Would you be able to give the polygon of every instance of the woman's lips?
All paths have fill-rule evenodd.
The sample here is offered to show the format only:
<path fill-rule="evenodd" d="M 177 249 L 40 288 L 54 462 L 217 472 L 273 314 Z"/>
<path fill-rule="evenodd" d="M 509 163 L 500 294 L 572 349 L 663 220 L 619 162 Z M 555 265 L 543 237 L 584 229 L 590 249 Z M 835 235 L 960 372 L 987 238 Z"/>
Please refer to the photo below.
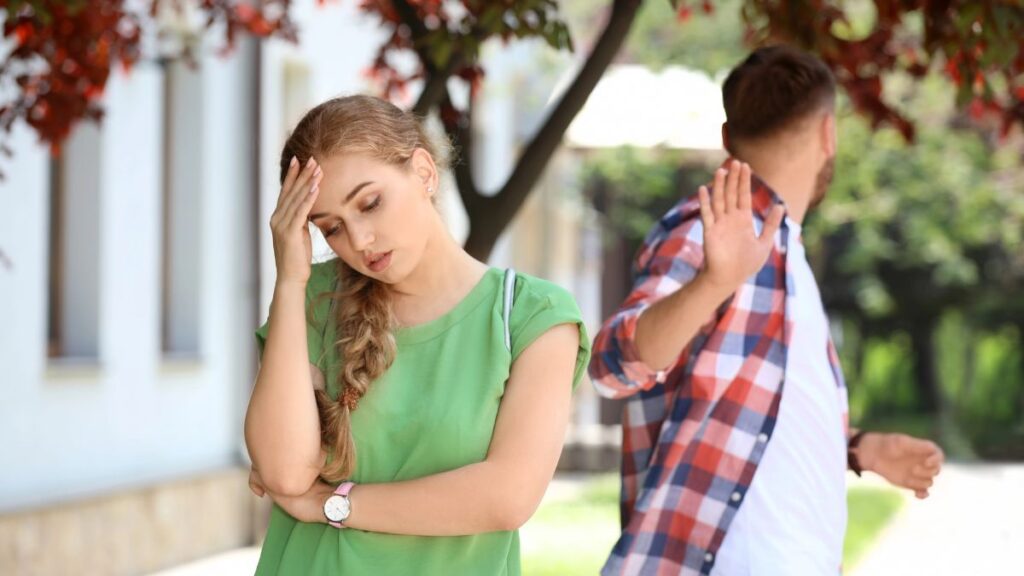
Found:
<path fill-rule="evenodd" d="M 390 251 L 385 253 L 379 254 L 365 260 L 367 267 L 374 272 L 381 272 L 389 266 L 391 260 L 392 252 Z"/>

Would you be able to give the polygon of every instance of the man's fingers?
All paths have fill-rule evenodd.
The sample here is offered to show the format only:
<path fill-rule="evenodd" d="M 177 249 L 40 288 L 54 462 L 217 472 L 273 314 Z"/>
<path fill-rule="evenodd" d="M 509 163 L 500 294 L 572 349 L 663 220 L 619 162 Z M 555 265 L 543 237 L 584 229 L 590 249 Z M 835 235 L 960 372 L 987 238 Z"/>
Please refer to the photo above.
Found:
<path fill-rule="evenodd" d="M 944 461 L 944 456 L 940 453 L 928 457 L 922 462 L 915 467 L 915 470 L 919 469 L 926 473 L 934 476 L 940 472 Z"/>
<path fill-rule="evenodd" d="M 916 497 L 919 499 L 925 499 L 929 496 L 929 492 L 926 490 L 915 490 L 914 492 Z"/>
<path fill-rule="evenodd" d="M 930 468 L 940 469 L 944 463 L 944 455 L 941 451 L 928 457 L 924 462 L 924 466 Z"/>
<path fill-rule="evenodd" d="M 738 206 L 737 200 L 741 169 L 740 161 L 734 160 L 729 165 L 727 180 L 725 185 L 724 196 L 725 212 L 730 213 L 736 210 Z"/>
<path fill-rule="evenodd" d="M 723 167 L 715 171 L 713 186 L 711 191 L 712 199 L 711 197 L 714 216 L 717 221 L 725 216 L 725 179 L 726 171 Z"/>
<path fill-rule="evenodd" d="M 706 230 L 715 224 L 715 217 L 711 205 L 710 195 L 706 186 L 700 186 L 698 193 L 698 197 L 702 220 Z"/>
<path fill-rule="evenodd" d="M 905 446 L 909 450 L 915 453 L 924 455 L 927 454 L 941 453 L 941 449 L 933 442 L 929 440 L 906 436 Z"/>
<path fill-rule="evenodd" d="M 743 163 L 741 169 L 738 205 L 741 211 L 745 213 L 750 211 L 752 207 L 751 174 L 751 170 L 749 164 Z"/>
<path fill-rule="evenodd" d="M 906 483 L 907 487 L 916 491 L 926 491 L 933 486 L 933 477 L 921 477 L 913 476 Z"/>

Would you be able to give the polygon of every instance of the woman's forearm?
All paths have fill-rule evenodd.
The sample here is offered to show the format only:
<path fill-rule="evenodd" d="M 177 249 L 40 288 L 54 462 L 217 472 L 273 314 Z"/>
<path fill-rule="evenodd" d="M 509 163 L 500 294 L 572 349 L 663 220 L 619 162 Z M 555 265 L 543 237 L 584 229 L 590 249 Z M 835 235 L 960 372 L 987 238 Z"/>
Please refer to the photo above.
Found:
<path fill-rule="evenodd" d="M 270 311 L 271 320 L 261 363 L 245 418 L 245 436 L 250 455 L 268 488 L 275 493 L 297 495 L 305 493 L 315 481 L 320 469 L 320 426 L 309 366 L 306 337 L 305 302 L 305 285 L 294 284 L 276 284 Z"/>
<path fill-rule="evenodd" d="M 543 495 L 547 482 L 530 490 L 531 482 L 498 463 L 486 461 L 414 480 L 393 483 L 356 485 L 350 493 L 351 513 L 345 525 L 356 529 L 384 533 L 435 536 L 463 535 L 516 529 L 526 522 L 536 509 Z"/>
<path fill-rule="evenodd" d="M 575 324 L 565 323 L 549 329 L 523 351 L 513 364 L 485 460 L 420 478 L 398 482 L 357 484 L 349 493 L 351 512 L 345 523 L 352 529 L 384 533 L 430 536 L 464 535 L 516 529 L 532 516 L 554 474 L 562 449 L 571 406 L 571 381 L 581 334 Z M 317 483 L 304 497 L 275 500 L 292 515 L 303 521 L 326 522 L 322 507 L 334 488 L 322 483 Z"/>

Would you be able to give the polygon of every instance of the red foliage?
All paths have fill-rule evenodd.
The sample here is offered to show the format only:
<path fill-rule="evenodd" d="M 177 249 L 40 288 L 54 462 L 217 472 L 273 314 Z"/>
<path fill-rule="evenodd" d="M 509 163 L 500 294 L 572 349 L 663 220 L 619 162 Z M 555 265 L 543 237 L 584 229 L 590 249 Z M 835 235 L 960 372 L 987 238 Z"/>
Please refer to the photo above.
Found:
<path fill-rule="evenodd" d="M 837 35 L 835 24 L 847 20 L 846 14 L 832 2 L 824 0 L 797 0 L 780 4 L 774 0 L 746 0 L 752 10 L 748 25 L 754 44 L 783 41 L 799 45 L 820 55 L 835 72 L 857 109 L 872 119 L 873 124 L 887 123 L 897 128 L 910 140 L 913 136 L 913 125 L 882 98 L 880 77 L 898 71 L 919 78 L 934 67 L 945 73 L 957 92 L 957 102 L 974 118 L 999 117 L 1004 134 L 1015 124 L 1024 124 L 1024 91 L 1012 89 L 1024 72 L 1024 7 L 1013 1 L 978 2 L 970 0 L 875 0 L 876 17 L 872 31 L 864 38 L 850 39 Z M 914 35 L 906 24 L 913 19 L 924 20 L 924 35 Z M 1002 93 L 994 89 L 1001 84 L 1007 87 Z"/>
<path fill-rule="evenodd" d="M 70 8 L 64 3 L 54 2 L 49 5 L 48 21 L 44 21 L 27 6 L 8 16 L 4 23 L 4 35 L 15 46 L 0 68 L 0 78 L 14 82 L 19 89 L 13 100 L 0 106 L 0 125 L 9 130 L 16 119 L 21 118 L 39 134 L 40 138 L 56 148 L 69 131 L 74 120 L 85 117 L 99 119 L 103 113 L 97 104 L 109 76 L 112 63 L 116 60 L 130 66 L 139 56 L 140 27 L 137 17 L 124 12 L 122 1 L 87 2 L 78 9 Z M 1 7 L 10 9 L 5 2 Z"/>
<path fill-rule="evenodd" d="M 971 117 L 999 116 L 1003 132 L 1024 121 L 1024 58 L 1024 7 L 1014 0 L 874 0 L 876 15 L 873 27 L 865 36 L 851 39 L 838 32 L 848 20 L 841 3 L 828 0 L 745 0 L 743 12 L 748 19 L 745 38 L 753 45 L 784 40 L 818 53 L 831 67 L 855 106 L 876 124 L 888 123 L 913 138 L 913 125 L 882 98 L 882 76 L 898 71 L 920 78 L 933 68 L 944 72 L 958 91 L 958 102 Z M 0 0 L 0 9 L 6 12 L 3 35 L 13 49 L 0 67 L 0 84 L 15 83 L 13 100 L 0 103 L 0 126 L 9 131 L 15 119 L 24 119 L 45 142 L 57 147 L 77 120 L 102 116 L 98 103 L 115 61 L 127 72 L 139 58 L 141 18 L 154 18 L 164 2 L 178 8 L 184 0 L 149 0 L 149 14 L 131 12 L 124 0 Z M 488 39 L 542 38 L 558 49 L 572 46 L 556 0 L 464 0 L 455 3 L 438 0 L 358 0 L 361 11 L 377 17 L 389 33 L 367 73 L 387 96 L 405 99 L 410 81 L 453 76 L 466 81 L 475 96 L 484 73 L 479 63 L 479 47 Z M 259 0 L 253 4 L 234 0 L 197 0 L 207 27 L 222 24 L 228 51 L 240 32 L 296 40 L 296 31 L 289 17 L 291 0 Z M 679 19 L 691 18 L 696 10 L 709 14 L 716 8 L 713 0 L 676 1 Z M 421 65 L 417 70 L 400 72 L 392 64 L 396 53 L 413 51 Z M 906 22 L 913 17 L 923 22 L 923 34 L 912 33 Z M 454 123 L 461 112 L 453 109 L 442 115 Z"/>
<path fill-rule="evenodd" d="M 156 15 L 161 0 L 153 0 L 148 14 L 130 11 L 123 0 L 49 0 L 33 4 L 20 0 L 0 0 L 0 9 L 6 13 L 3 28 L 4 39 L 14 47 L 0 66 L 0 83 L 17 85 L 12 99 L 0 103 L 0 126 L 8 133 L 16 120 L 22 119 L 56 152 L 76 122 L 85 118 L 99 120 L 103 114 L 99 104 L 112 68 L 117 63 L 126 74 L 139 59 L 143 18 Z M 276 35 L 295 40 L 294 28 L 288 17 L 289 0 L 264 0 L 258 9 L 228 0 L 202 0 L 200 5 L 206 16 L 206 26 L 224 23 L 227 46 L 232 46 L 239 30 L 260 36 Z M 164 0 L 179 8 L 179 0 Z"/>
<path fill-rule="evenodd" d="M 437 75 L 460 78 L 468 84 L 472 98 L 478 93 L 484 72 L 478 61 L 480 47 L 487 39 L 498 38 L 506 42 L 521 37 L 540 37 L 556 48 L 571 47 L 567 28 L 557 12 L 557 2 L 552 0 L 525 2 L 517 0 L 463 0 L 457 4 L 440 0 L 360 0 L 361 11 L 377 18 L 392 33 L 381 46 L 368 74 L 376 81 L 382 94 L 393 99 L 401 99 L 410 82 Z M 391 65 L 393 54 L 412 51 L 422 63 L 419 70 L 402 74 Z M 442 117 L 456 123 L 463 112 L 452 109 L 442 113 Z"/>

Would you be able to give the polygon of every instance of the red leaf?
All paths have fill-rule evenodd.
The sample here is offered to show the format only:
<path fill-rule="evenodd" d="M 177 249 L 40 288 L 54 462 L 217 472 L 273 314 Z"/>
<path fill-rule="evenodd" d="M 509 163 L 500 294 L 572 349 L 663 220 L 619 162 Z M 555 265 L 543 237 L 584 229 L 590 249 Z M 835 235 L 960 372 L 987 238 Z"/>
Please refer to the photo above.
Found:
<path fill-rule="evenodd" d="M 235 13 L 239 20 L 243 22 L 248 22 L 259 15 L 257 12 L 251 5 L 244 3 L 239 3 L 234 6 Z"/>
<path fill-rule="evenodd" d="M 254 34 L 260 36 L 268 36 L 275 30 L 276 26 L 260 16 L 258 16 L 249 23 L 249 30 Z"/>
<path fill-rule="evenodd" d="M 103 93 L 103 86 L 89 85 L 83 92 L 83 94 L 87 100 L 95 100 L 101 98 Z"/>
<path fill-rule="evenodd" d="M 957 58 L 952 58 L 947 62 L 945 67 L 947 74 L 958 87 L 961 84 L 962 80 Z"/>
<path fill-rule="evenodd" d="M 981 118 L 985 111 L 985 106 L 983 101 L 979 99 L 975 98 L 968 107 L 968 110 L 970 117 L 976 120 Z"/>
<path fill-rule="evenodd" d="M 21 45 L 25 43 L 33 34 L 33 26 L 27 21 L 16 26 L 15 27 L 13 32 L 18 44 Z"/>

